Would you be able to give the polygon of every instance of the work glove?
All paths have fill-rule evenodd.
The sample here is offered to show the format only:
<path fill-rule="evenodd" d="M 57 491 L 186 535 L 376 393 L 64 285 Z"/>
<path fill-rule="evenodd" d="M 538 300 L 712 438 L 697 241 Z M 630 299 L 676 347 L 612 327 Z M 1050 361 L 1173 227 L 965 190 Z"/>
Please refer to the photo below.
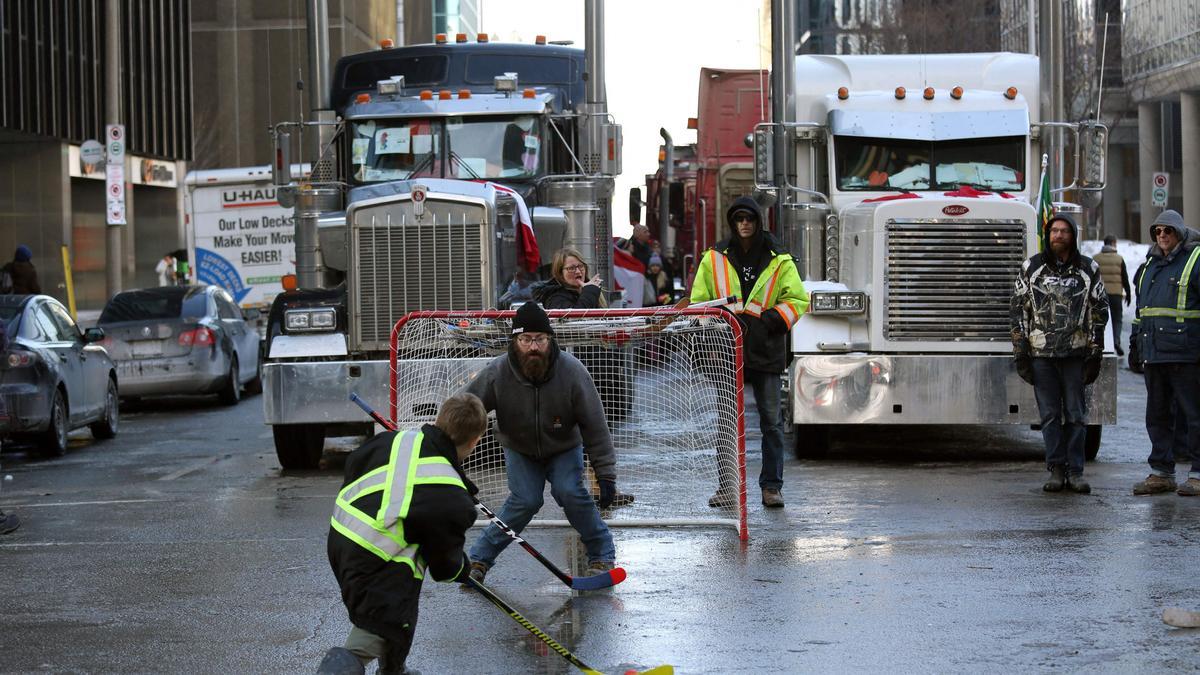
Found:
<path fill-rule="evenodd" d="M 1085 358 L 1084 363 L 1084 382 L 1085 386 L 1094 383 L 1099 376 L 1101 371 L 1102 359 L 1102 350 L 1099 348 L 1093 348 Z"/>
<path fill-rule="evenodd" d="M 462 557 L 462 562 L 460 571 L 457 576 L 450 580 L 455 583 L 465 583 L 469 577 L 471 568 L 471 561 L 468 556 L 464 553 Z"/>
<path fill-rule="evenodd" d="M 600 509 L 608 509 L 612 504 L 616 495 L 616 484 L 614 479 L 599 479 L 598 482 L 600 495 L 598 504 Z"/>
<path fill-rule="evenodd" d="M 1032 358 L 1028 353 L 1023 353 L 1014 355 L 1013 360 L 1017 373 L 1022 380 L 1031 385 L 1034 385 L 1034 374 Z"/>
<path fill-rule="evenodd" d="M 780 335 L 788 332 L 788 327 L 786 322 L 778 312 L 772 309 L 765 312 L 760 316 L 767 330 L 768 334 L 773 335 Z"/>

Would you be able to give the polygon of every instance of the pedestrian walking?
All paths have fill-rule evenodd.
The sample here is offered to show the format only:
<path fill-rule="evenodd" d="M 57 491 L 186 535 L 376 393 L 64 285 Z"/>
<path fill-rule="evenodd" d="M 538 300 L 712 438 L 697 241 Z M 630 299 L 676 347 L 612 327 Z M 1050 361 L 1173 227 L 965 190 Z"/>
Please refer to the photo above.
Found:
<path fill-rule="evenodd" d="M 156 264 L 155 271 L 158 276 L 158 285 L 161 287 L 166 286 L 175 285 L 175 276 L 177 263 L 174 257 L 170 253 L 166 253 Z"/>
<path fill-rule="evenodd" d="M 474 494 L 478 491 L 461 468 L 486 430 L 487 416 L 479 399 L 466 393 L 445 399 L 433 424 L 412 430 L 380 433 L 346 458 L 344 483 L 337 497 L 328 538 L 328 557 L 353 625 L 344 646 L 328 650 L 318 673 L 363 673 L 365 665 L 378 658 L 380 673 L 407 673 L 405 665 L 415 633 L 422 582 L 427 573 L 436 581 L 466 581 L 470 563 L 464 552 L 465 534 L 475 521 Z"/>
<path fill-rule="evenodd" d="M 741 197 L 734 201 L 725 215 L 732 235 L 704 254 L 696 273 L 690 298 L 691 302 L 704 302 L 736 295 L 740 303 L 731 308 L 742 327 L 744 351 L 743 381 L 753 392 L 762 434 L 762 467 L 758 481 L 764 506 L 778 508 L 785 506 L 781 491 L 783 484 L 783 435 L 780 416 L 781 378 L 787 362 L 787 336 L 791 328 L 807 310 L 809 298 L 790 253 L 763 227 L 765 221 L 761 207 L 752 197 Z M 733 477 L 728 469 L 719 472 L 718 490 L 708 502 L 711 507 L 731 506 L 736 496 Z"/>
<path fill-rule="evenodd" d="M 1149 259 L 1138 283 L 1138 345 L 1144 366 L 1144 376 L 1147 393 L 1145 421 L 1151 447 L 1149 462 L 1151 475 L 1133 486 L 1133 494 L 1142 495 L 1174 491 L 1183 496 L 1200 496 L 1200 341 L 1200 274 L 1194 270 L 1200 257 L 1200 232 L 1186 226 L 1179 212 L 1167 209 L 1156 218 L 1151 228 L 1154 241 L 1149 251 Z M 1184 443 L 1192 463 L 1187 482 L 1177 486 L 1175 475 L 1176 451 L 1180 442 Z M 1183 431 L 1186 424 L 1186 441 L 1180 441 Z"/>
<path fill-rule="evenodd" d="M 560 350 L 547 314 L 537 303 L 522 304 L 513 320 L 508 352 L 493 359 L 465 389 L 479 397 L 488 411 L 496 411 L 497 435 L 503 448 L 510 494 L 497 515 L 519 534 L 542 507 L 545 484 L 549 482 L 552 496 L 580 536 L 589 560 L 588 576 L 613 570 L 616 546 L 584 481 L 584 450 L 588 454 L 599 485 L 601 510 L 610 507 L 617 493 L 615 453 L 600 399 L 590 374 L 577 358 Z M 481 582 L 512 538 L 494 524 L 489 525 L 470 549 L 471 577 Z"/>
<path fill-rule="evenodd" d="M 0 283 L 0 292 L 16 294 L 38 294 L 42 293 L 36 269 L 32 262 L 32 251 L 26 244 L 20 244 L 15 249 L 13 260 L 0 268 L 0 275 L 3 279 Z"/>
<path fill-rule="evenodd" d="M 1084 388 L 1098 377 L 1102 362 L 1104 331 L 1108 316 L 1108 303 L 1098 264 L 1078 250 L 1078 227 L 1070 215 L 1060 214 L 1050 219 L 1045 229 L 1043 251 L 1025 260 L 1015 283 L 1010 313 L 1014 360 L 1018 375 L 1034 387 L 1050 477 L 1043 487 L 1046 492 L 1058 492 L 1066 487 L 1075 493 L 1089 494 L 1090 486 L 1083 478 L 1085 457 L 1086 415 Z"/>
<path fill-rule="evenodd" d="M 1101 277 L 1105 287 L 1109 306 L 1109 320 L 1111 327 L 1115 350 L 1120 357 L 1125 355 L 1121 339 L 1123 312 L 1122 303 L 1127 307 L 1133 302 L 1129 279 L 1124 259 L 1117 251 L 1117 238 L 1113 235 L 1107 235 L 1100 253 L 1092 258 L 1099 266 Z"/>

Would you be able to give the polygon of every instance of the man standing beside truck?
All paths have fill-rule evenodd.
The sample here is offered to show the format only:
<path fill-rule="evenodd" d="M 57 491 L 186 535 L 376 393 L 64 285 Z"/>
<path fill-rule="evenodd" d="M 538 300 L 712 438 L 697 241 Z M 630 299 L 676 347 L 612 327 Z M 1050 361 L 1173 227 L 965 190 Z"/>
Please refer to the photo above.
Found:
<path fill-rule="evenodd" d="M 784 503 L 781 493 L 783 482 L 783 436 L 780 417 L 781 373 L 786 369 L 788 352 L 787 335 L 791 328 L 807 310 L 809 299 L 792 257 L 771 234 L 763 230 L 764 219 L 761 207 L 752 197 L 739 197 L 727 210 L 727 222 L 732 233 L 731 237 L 705 253 L 697 270 L 690 299 L 693 304 L 736 295 L 740 305 L 731 308 L 743 330 L 744 362 L 743 379 L 753 389 L 762 435 L 762 467 L 759 479 L 764 507 L 782 508 Z M 723 475 L 717 493 L 708 501 L 711 507 L 731 506 L 736 496 L 730 478 Z"/>
<path fill-rule="evenodd" d="M 1050 219 L 1046 227 L 1044 250 L 1025 261 L 1016 280 L 1010 312 L 1014 362 L 1018 375 L 1035 389 L 1050 478 L 1042 487 L 1046 492 L 1060 492 L 1067 486 L 1075 493 L 1090 494 L 1090 486 L 1083 478 L 1085 455 L 1085 410 L 1084 388 L 1096 380 L 1102 364 L 1103 334 L 1108 318 L 1108 303 L 1098 264 L 1078 250 L 1078 227 L 1070 216 L 1061 213 Z"/>

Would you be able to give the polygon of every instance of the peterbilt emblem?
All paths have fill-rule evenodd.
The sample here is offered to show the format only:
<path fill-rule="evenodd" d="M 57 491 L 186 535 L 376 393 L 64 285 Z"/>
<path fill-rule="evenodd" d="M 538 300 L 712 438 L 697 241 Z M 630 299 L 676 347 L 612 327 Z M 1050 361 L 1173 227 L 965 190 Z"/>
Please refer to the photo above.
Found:
<path fill-rule="evenodd" d="M 969 212 L 969 208 L 965 206 L 955 204 L 957 205 L 949 205 L 943 208 L 942 211 L 945 215 L 952 216 L 959 216 L 967 214 Z"/>
<path fill-rule="evenodd" d="M 418 218 L 422 217 L 425 212 L 425 208 L 424 204 L 428 190 L 427 186 L 417 184 L 412 186 L 411 193 L 414 215 Z"/>

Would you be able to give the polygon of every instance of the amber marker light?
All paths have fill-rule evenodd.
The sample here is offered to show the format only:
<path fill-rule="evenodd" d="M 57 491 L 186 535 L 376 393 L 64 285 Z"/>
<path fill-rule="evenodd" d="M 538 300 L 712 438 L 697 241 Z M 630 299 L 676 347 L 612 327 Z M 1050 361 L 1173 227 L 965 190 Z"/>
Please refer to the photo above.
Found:
<path fill-rule="evenodd" d="M 537 35 L 535 38 L 535 45 L 544 45 L 547 43 L 547 39 L 545 35 Z"/>
<path fill-rule="evenodd" d="M 489 37 L 487 33 L 477 33 L 477 43 L 489 43 Z"/>
<path fill-rule="evenodd" d="M 468 40 L 466 33 L 456 33 L 456 43 L 466 43 Z"/>
<path fill-rule="evenodd" d="M 281 285 L 285 291 L 295 291 L 298 287 L 297 278 L 295 274 L 286 274 L 281 277 Z"/>
<path fill-rule="evenodd" d="M 840 87 L 837 91 L 837 95 L 840 100 L 846 100 L 849 96 L 849 92 L 847 87 Z"/>
<path fill-rule="evenodd" d="M 906 91 L 904 87 L 897 87 L 895 90 L 895 98 L 899 100 L 904 99 L 906 95 Z"/>
<path fill-rule="evenodd" d="M 523 90 L 522 96 L 527 99 L 531 99 L 535 98 L 536 94 L 535 90 L 531 88 L 527 88 Z"/>
<path fill-rule="evenodd" d="M 460 89 L 458 93 L 458 99 L 471 99 L 471 93 L 469 89 Z"/>
<path fill-rule="evenodd" d="M 369 103 L 371 99 L 369 94 L 365 93 L 361 93 L 356 96 L 356 104 L 362 104 Z"/>
<path fill-rule="evenodd" d="M 693 117 L 689 117 L 687 121 L 687 129 L 694 130 L 698 129 L 698 118 Z"/>
<path fill-rule="evenodd" d="M 453 97 L 450 90 L 440 90 L 438 95 L 439 100 L 449 100 Z"/>
<path fill-rule="evenodd" d="M 435 43 L 440 45 L 447 43 L 446 33 L 437 33 L 435 36 Z"/>
<path fill-rule="evenodd" d="M 923 96 L 925 100 L 933 100 L 935 96 L 935 92 L 934 88 L 930 87 L 926 87 L 923 92 Z"/>
<path fill-rule="evenodd" d="M 419 95 L 419 99 L 423 101 L 428 101 L 433 99 L 433 94 L 432 90 L 422 90 Z"/>
<path fill-rule="evenodd" d="M 961 86 L 956 86 L 951 90 L 950 94 L 953 99 L 957 100 L 961 99 L 963 94 L 963 90 Z"/>
<path fill-rule="evenodd" d="M 379 43 L 380 49 L 390 49 L 394 47 L 394 41 L 388 38 L 383 38 Z"/>
<path fill-rule="evenodd" d="M 1011 87 L 1007 88 L 1004 94 L 1007 99 L 1012 100 L 1017 96 L 1018 92 L 1017 87 Z"/>

